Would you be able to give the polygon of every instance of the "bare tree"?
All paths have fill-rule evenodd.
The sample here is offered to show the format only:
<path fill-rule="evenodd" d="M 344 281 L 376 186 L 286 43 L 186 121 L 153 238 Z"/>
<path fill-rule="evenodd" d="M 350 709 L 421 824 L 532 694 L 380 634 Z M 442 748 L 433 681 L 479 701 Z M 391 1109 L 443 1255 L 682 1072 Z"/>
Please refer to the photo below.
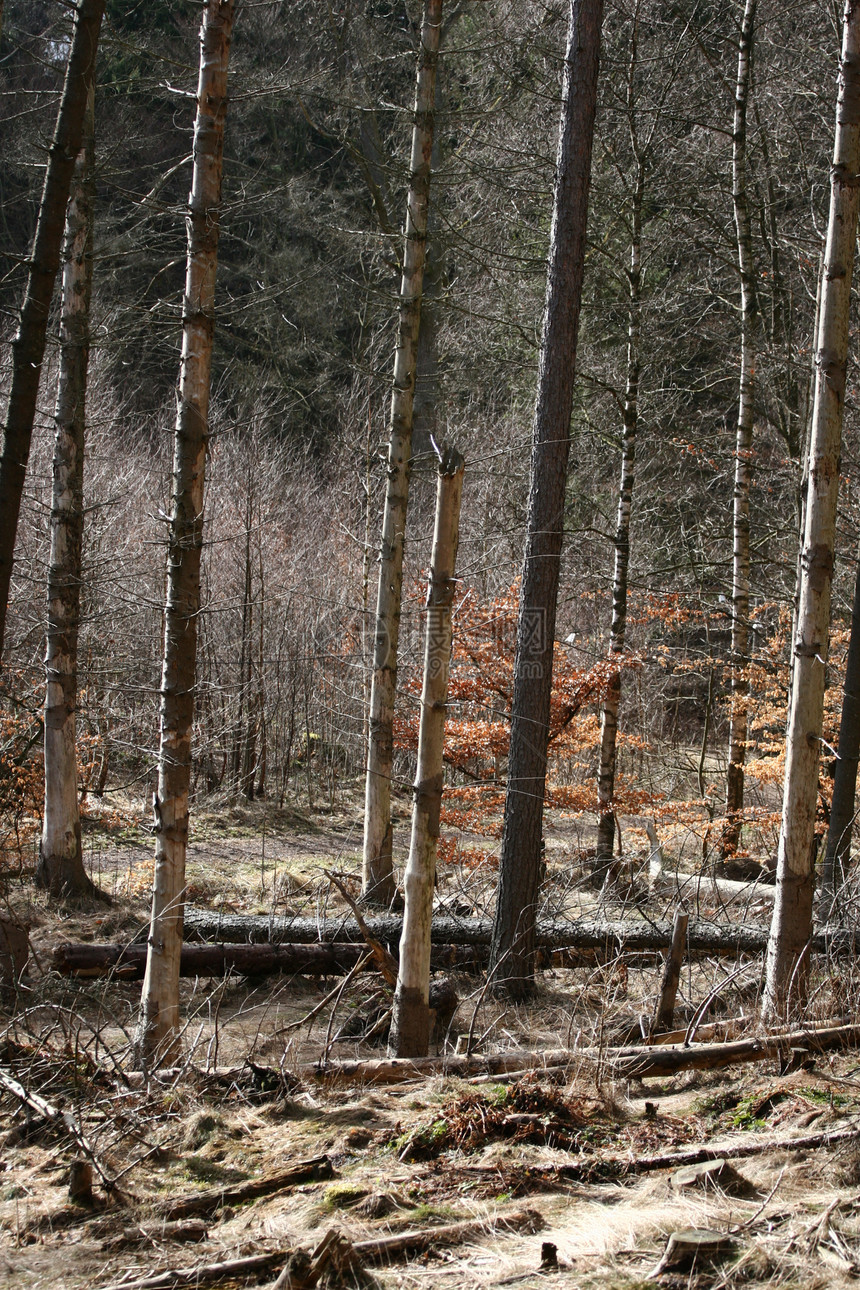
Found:
<path fill-rule="evenodd" d="M 791 1002 L 805 1000 L 808 971 L 808 944 L 812 926 L 816 810 L 826 664 L 829 645 L 831 584 L 833 572 L 842 429 L 845 393 L 851 286 L 860 193 L 857 178 L 860 173 L 860 2 L 845 0 L 828 231 L 816 349 L 816 385 L 809 454 L 808 487 L 796 630 L 793 642 L 793 671 L 774 915 L 768 945 L 763 1014 L 770 1021 L 784 1018 Z"/>
<path fill-rule="evenodd" d="M 571 0 L 563 83 L 562 105 L 543 332 L 534 419 L 530 494 L 517 634 L 510 748 L 497 905 L 492 938 L 490 966 L 497 987 L 515 998 L 527 997 L 533 989 L 536 909 L 539 887 L 555 627 L 577 340 L 581 297 L 603 5 L 602 0 Z"/>
<path fill-rule="evenodd" d="M 12 348 L 12 379 L 3 432 L 2 455 L 0 459 L 0 652 L 2 656 L 16 533 L 31 444 L 51 300 L 60 260 L 66 208 L 74 169 L 81 146 L 89 86 L 92 82 L 105 0 L 79 0 L 63 90 L 48 159 L 35 234 L 29 262 L 26 291 Z"/>
<path fill-rule="evenodd" d="M 635 88 L 639 43 L 639 5 L 638 0 L 632 19 L 626 102 L 634 174 L 632 190 L 629 265 L 627 272 L 628 296 L 628 332 L 620 481 L 614 540 L 614 561 L 609 652 L 615 663 L 623 656 L 626 638 L 631 515 L 635 478 L 639 412 L 639 387 L 641 371 L 640 339 L 642 304 L 642 220 L 647 160 L 656 127 L 655 116 L 645 141 L 640 140 L 635 103 Z M 612 859 L 614 847 L 616 823 L 613 803 L 616 777 L 618 720 L 622 685 L 620 668 L 615 666 L 609 675 L 601 715 L 601 734 L 598 776 L 598 822 L 596 851 L 598 863 Z"/>
<path fill-rule="evenodd" d="M 445 449 L 439 465 L 432 559 L 426 611 L 426 644 L 410 851 L 404 879 L 405 904 L 397 986 L 392 1017 L 391 1050 L 396 1056 L 414 1057 L 427 1055 L 431 1026 L 429 995 L 432 908 L 444 777 L 443 756 L 452 637 L 452 606 L 456 588 L 455 575 L 464 464 L 459 452 Z"/>
<path fill-rule="evenodd" d="M 51 548 L 47 591 L 46 688 L 44 714 L 45 791 L 43 824 L 35 883 L 55 896 L 92 895 L 96 890 L 83 867 L 77 783 L 76 731 L 78 634 L 80 605 L 83 516 L 83 479 L 86 397 L 93 267 L 94 165 L 94 85 L 90 82 L 83 145 L 77 161 L 66 221 L 59 365 L 56 402 L 51 515 Z"/>
<path fill-rule="evenodd" d="M 396 685 L 405 531 L 412 453 L 413 403 L 425 255 L 434 124 L 435 83 L 442 15 L 442 0 L 425 0 L 420 39 L 400 305 L 400 320 L 394 368 L 386 486 L 376 614 L 366 782 L 362 888 L 363 899 L 388 905 L 394 896 L 390 802 L 393 761 L 392 731 Z"/>
<path fill-rule="evenodd" d="M 726 816 L 721 838 L 721 851 L 724 859 L 735 852 L 739 843 L 744 799 L 744 768 L 748 730 L 749 681 L 748 676 L 750 633 L 750 504 L 751 458 L 755 409 L 754 386 L 759 311 L 757 297 L 747 185 L 747 110 L 749 97 L 756 8 L 756 0 L 745 0 L 740 37 L 733 126 L 733 202 L 741 296 L 741 353 L 735 457 L 733 501 L 733 554 L 730 733 L 726 796 Z"/>
<path fill-rule="evenodd" d="M 194 709 L 206 453 L 207 449 L 215 286 L 223 160 L 223 140 L 227 103 L 227 74 L 235 0 L 206 0 L 200 35 L 200 60 L 193 153 L 194 163 L 187 224 L 188 249 L 183 311 L 183 327 L 168 544 L 167 590 L 164 618 L 164 652 L 161 688 L 158 788 L 154 798 L 156 845 L 151 922 L 137 1042 L 138 1060 L 145 1066 L 175 1054 L 179 1041 L 179 968 L 182 943 L 191 759 L 191 737 Z"/>

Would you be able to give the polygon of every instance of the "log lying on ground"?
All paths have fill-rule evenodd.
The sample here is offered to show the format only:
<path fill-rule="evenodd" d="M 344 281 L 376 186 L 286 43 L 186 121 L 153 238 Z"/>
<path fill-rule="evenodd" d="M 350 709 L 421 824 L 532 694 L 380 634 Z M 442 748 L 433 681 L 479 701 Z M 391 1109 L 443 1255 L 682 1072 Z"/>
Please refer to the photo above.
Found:
<path fill-rule="evenodd" d="M 331 1179 L 336 1175 L 329 1156 L 324 1155 L 290 1165 L 286 1168 L 245 1181 L 175 1197 L 159 1202 L 154 1208 L 154 1212 L 167 1219 L 175 1219 L 212 1214 L 224 1206 L 275 1194 L 307 1182 Z"/>
<path fill-rule="evenodd" d="M 495 1218 L 473 1219 L 437 1227 L 410 1230 L 386 1236 L 354 1242 L 353 1249 L 363 1261 L 376 1262 L 386 1262 L 442 1245 L 458 1244 L 474 1237 L 503 1232 L 526 1232 L 533 1233 L 541 1230 L 544 1224 L 541 1215 L 533 1209 L 525 1209 L 506 1216 L 502 1215 Z"/>
<path fill-rule="evenodd" d="M 807 1029 L 722 1043 L 681 1046 L 668 1046 L 566 1049 L 537 1052 L 516 1051 L 491 1055 L 447 1056 L 442 1058 L 350 1060 L 301 1067 L 298 1073 L 304 1078 L 338 1082 L 395 1083 L 437 1075 L 453 1077 L 504 1073 L 596 1062 L 619 1079 L 673 1074 L 686 1069 L 710 1069 L 789 1056 L 794 1048 L 811 1052 L 860 1044 L 860 1025 L 838 1025 L 816 1030 Z"/>
<path fill-rule="evenodd" d="M 233 972 L 248 976 L 283 974 L 340 975 L 353 969 L 368 952 L 365 944 L 331 941 L 312 944 L 187 944 L 183 946 L 180 962 L 180 977 L 214 977 Z M 52 957 L 52 969 L 62 975 L 81 977 L 97 977 L 111 974 L 119 978 L 136 980 L 144 977 L 147 947 L 139 944 L 125 946 L 108 944 L 64 943 L 56 948 Z M 464 970 L 477 966 L 476 952 L 470 946 L 438 946 L 430 961 L 434 970 L 455 967 Z"/>
<path fill-rule="evenodd" d="M 353 918 L 319 920 L 314 918 L 275 916 L 244 916 L 188 908 L 185 917 L 186 939 L 230 943 L 267 943 L 358 942 L 362 934 Z M 672 940 L 672 923 L 665 920 L 647 922 L 639 919 L 610 921 L 585 918 L 569 922 L 541 920 L 537 928 L 538 946 L 547 949 L 664 951 Z M 767 947 L 769 927 L 730 925 L 690 919 L 686 943 L 690 951 L 735 955 L 739 953 L 761 954 Z M 433 944 L 466 945 L 483 948 L 489 947 L 492 925 L 490 920 L 434 915 L 432 930 Z M 398 945 L 403 921 L 395 914 L 365 919 L 370 934 L 384 943 Z M 834 950 L 854 952 L 856 939 L 842 930 L 820 932 L 813 939 L 812 948 L 817 951 Z"/>
<path fill-rule="evenodd" d="M 625 1078 L 673 1074 L 688 1069 L 716 1069 L 732 1065 L 778 1058 L 789 1059 L 793 1050 L 812 1052 L 860 1045 L 860 1025 L 839 1025 L 817 1029 L 808 1029 L 719 1043 L 684 1046 L 655 1046 L 644 1049 L 635 1047 L 607 1049 L 605 1061 L 615 1076 Z"/>
<path fill-rule="evenodd" d="M 772 906 L 774 899 L 775 885 L 764 881 L 748 882 L 715 878 L 709 875 L 686 875 L 663 871 L 652 879 L 650 885 L 652 896 L 658 899 L 682 899 L 695 907 L 703 905 L 713 909 L 729 905 L 740 906 L 768 901 Z"/>
<path fill-rule="evenodd" d="M 540 1231 L 543 1225 L 542 1217 L 536 1210 L 527 1209 L 508 1215 L 501 1215 L 407 1232 L 348 1244 L 348 1248 L 360 1261 L 385 1262 L 440 1245 L 458 1244 L 473 1237 L 503 1232 Z M 198 1286 L 229 1280 L 245 1281 L 250 1277 L 258 1278 L 264 1273 L 286 1262 L 297 1251 L 279 1250 L 208 1264 L 200 1264 L 187 1268 L 169 1269 L 134 1280 L 123 1280 L 103 1290 L 168 1290 L 172 1287 L 185 1285 Z M 329 1232 L 315 1251 L 315 1257 L 337 1233 Z"/>

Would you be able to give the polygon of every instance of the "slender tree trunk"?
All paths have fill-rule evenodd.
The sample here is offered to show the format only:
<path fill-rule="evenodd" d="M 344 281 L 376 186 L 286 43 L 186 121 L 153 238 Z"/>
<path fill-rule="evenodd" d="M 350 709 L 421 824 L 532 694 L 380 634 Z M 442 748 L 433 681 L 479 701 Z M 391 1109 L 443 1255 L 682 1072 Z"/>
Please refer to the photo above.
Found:
<path fill-rule="evenodd" d="M 808 971 L 808 946 L 812 925 L 814 839 L 826 663 L 829 645 L 830 607 L 849 328 L 850 299 L 860 188 L 860 1 L 846 0 L 828 230 L 819 326 L 816 342 L 816 388 L 809 456 L 809 475 L 797 625 L 793 648 L 794 660 L 775 904 L 768 948 L 763 1013 L 769 1021 L 785 1017 L 792 1001 L 805 1001 Z"/>
<path fill-rule="evenodd" d="M 638 397 L 641 366 L 640 353 L 641 301 L 641 237 L 644 188 L 644 163 L 639 157 L 633 200 L 631 249 L 630 247 L 627 367 L 623 422 L 621 473 L 614 545 L 615 551 L 612 593 L 612 618 L 610 632 L 610 657 L 617 663 L 625 649 L 632 498 L 634 489 L 638 424 Z M 601 736 L 598 781 L 597 861 L 609 861 L 613 855 L 616 823 L 614 809 L 618 720 L 621 692 L 621 670 L 616 666 L 609 676 L 601 717 Z M 631 85 L 635 54 L 636 28 L 634 27 L 634 49 L 631 60 Z"/>
<path fill-rule="evenodd" d="M 539 363 L 526 542 L 518 622 L 509 763 L 497 904 L 491 951 L 491 966 L 496 988 L 515 998 L 526 998 L 533 990 L 536 912 L 540 878 L 542 834 L 556 612 L 582 279 L 603 4 L 601 0 L 571 0 L 568 32 L 542 346 Z"/>
<path fill-rule="evenodd" d="M 363 899 L 387 905 L 394 897 L 390 800 L 393 759 L 393 724 L 401 602 L 403 556 L 412 450 L 413 402 L 425 253 L 434 122 L 433 107 L 443 0 L 425 0 L 418 67 L 400 306 L 400 322 L 393 381 L 387 479 L 380 560 L 370 707 L 362 884 Z"/>
<path fill-rule="evenodd" d="M 738 850 L 744 801 L 744 768 L 748 728 L 748 703 L 749 699 L 750 507 L 751 460 L 754 417 L 754 379 L 759 323 L 751 231 L 747 194 L 747 114 L 755 22 L 756 0 L 746 0 L 741 29 L 733 127 L 733 200 L 741 294 L 741 358 L 733 501 L 733 570 L 732 593 L 731 704 L 725 823 L 720 841 L 723 860 Z"/>
<path fill-rule="evenodd" d="M 200 36 L 200 64 L 193 152 L 194 164 L 187 222 L 188 245 L 178 406 L 175 439 L 164 629 L 164 654 L 161 689 L 158 791 L 155 798 L 156 844 L 152 912 L 137 1045 L 138 1061 L 145 1066 L 175 1058 L 179 1043 L 179 963 L 182 943 L 191 756 L 191 736 L 194 707 L 204 495 L 213 328 L 228 63 L 235 0 L 206 0 Z"/>
<path fill-rule="evenodd" d="M 455 572 L 464 466 L 462 458 L 456 451 L 446 450 L 439 467 L 433 548 L 427 606 L 425 659 L 410 851 L 404 879 L 405 905 L 400 950 L 398 979 L 394 1002 L 390 1047 L 393 1055 L 406 1057 L 427 1056 L 431 1027 L 429 997 L 432 909 L 443 784 L 443 751 L 452 638 L 452 605 L 456 587 Z"/>
<path fill-rule="evenodd" d="M 18 329 L 12 345 L 12 381 L 6 413 L 0 462 L 0 652 L 2 656 L 16 533 L 30 449 L 52 295 L 60 261 L 65 215 L 75 165 L 81 146 L 89 86 L 93 83 L 96 54 L 105 0 L 80 0 L 77 13 L 56 127 L 50 149 Z"/>
<path fill-rule="evenodd" d="M 45 776 L 44 815 L 35 883 L 55 896 L 92 895 L 96 889 L 84 870 L 77 786 L 76 730 L 78 637 L 80 605 L 83 519 L 83 478 L 90 307 L 92 289 L 94 197 L 94 85 L 90 84 L 82 150 L 78 156 L 66 220 L 59 366 L 56 403 L 51 518 L 51 545 L 47 589 L 46 690 L 44 714 L 44 754 Z"/>
<path fill-rule="evenodd" d="M 854 820 L 857 777 L 860 760 L 860 562 L 858 562 L 853 600 L 851 630 L 846 664 L 838 746 L 826 852 L 822 870 L 820 915 L 825 921 L 836 912 L 839 891 L 844 881 L 849 861 Z"/>

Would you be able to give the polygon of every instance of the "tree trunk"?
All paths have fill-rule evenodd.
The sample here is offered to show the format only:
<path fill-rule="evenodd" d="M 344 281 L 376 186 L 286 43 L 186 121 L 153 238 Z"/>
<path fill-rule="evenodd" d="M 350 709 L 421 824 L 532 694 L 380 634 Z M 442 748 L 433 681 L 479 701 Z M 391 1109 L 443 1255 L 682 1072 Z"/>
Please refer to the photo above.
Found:
<path fill-rule="evenodd" d="M 137 1040 L 137 1060 L 146 1067 L 175 1057 L 179 1042 L 179 963 L 182 943 L 193 715 L 196 671 L 197 622 L 200 600 L 200 570 L 214 308 L 228 62 L 235 0 L 206 0 L 200 36 L 200 64 L 193 152 L 194 164 L 187 222 L 188 248 L 169 536 L 161 694 L 158 790 L 155 798 L 156 846 L 149 948 Z"/>
<path fill-rule="evenodd" d="M 44 711 L 44 816 L 35 882 L 54 896 L 93 895 L 96 890 L 83 865 L 78 797 L 76 748 L 77 658 L 80 603 L 83 518 L 83 477 L 90 308 L 93 269 L 94 167 L 94 85 L 90 80 L 83 145 L 78 157 L 66 220 L 59 368 L 57 388 L 51 517 L 51 543 L 47 590 L 46 689 Z"/>
<path fill-rule="evenodd" d="M 858 562 L 852 610 L 851 630 L 846 665 L 837 755 L 825 858 L 822 869 L 820 916 L 825 920 L 837 913 L 838 895 L 846 874 L 850 856 L 852 831 L 855 817 L 855 803 L 858 766 L 860 759 L 860 562 Z"/>
<path fill-rule="evenodd" d="M 53 287 L 59 267 L 65 215 L 74 168 L 81 146 L 89 86 L 93 83 L 96 54 L 105 0 L 80 0 L 54 136 L 50 147 L 35 236 L 30 257 L 26 292 L 12 349 L 12 381 L 6 413 L 0 462 L 0 652 L 2 656 L 16 533 L 30 449 Z"/>
<path fill-rule="evenodd" d="M 401 291 L 400 321 L 393 380 L 387 479 L 380 560 L 370 706 L 362 881 L 362 898 L 380 904 L 389 904 L 394 896 L 390 802 L 393 761 L 393 722 L 396 682 L 404 544 L 412 450 L 413 403 L 425 253 L 434 122 L 433 107 L 443 0 L 425 0 L 418 67 Z"/>
<path fill-rule="evenodd" d="M 536 911 L 540 877 L 542 826 L 548 742 L 554 637 L 582 279 L 603 0 L 571 0 L 549 261 L 543 338 L 539 363 L 526 542 L 518 623 L 509 762 L 498 894 L 491 959 L 496 988 L 516 998 L 528 997 L 533 987 Z"/>
<path fill-rule="evenodd" d="M 390 1049 L 394 1056 L 427 1056 L 431 1027 L 429 994 L 432 909 L 443 784 L 443 755 L 452 637 L 452 605 L 456 587 L 455 574 L 464 465 L 462 457 L 455 450 L 446 450 L 439 466 L 434 537 L 427 605 L 425 659 L 410 851 L 404 879 L 405 905 L 400 951 L 400 964 L 393 1009 Z"/>
<path fill-rule="evenodd" d="M 809 454 L 809 478 L 793 670 L 775 906 L 768 949 L 763 1015 L 771 1021 L 785 1017 L 792 999 L 802 1004 L 806 996 L 809 956 L 806 952 L 812 926 L 814 840 L 826 662 L 829 644 L 830 608 L 849 326 L 850 298 L 860 190 L 857 178 L 860 168 L 860 2 L 846 0 L 830 205 L 817 350 L 815 400 Z"/>
<path fill-rule="evenodd" d="M 749 93 L 754 32 L 756 0 L 745 0 L 739 48 L 733 131 L 733 200 L 741 294 L 741 362 L 733 498 L 733 556 L 730 732 L 726 798 L 726 816 L 719 847 L 724 860 L 738 849 L 744 800 L 744 768 L 748 727 L 749 680 L 750 526 L 751 457 L 754 416 L 754 380 L 758 326 L 758 311 L 746 175 L 747 108 Z"/>
<path fill-rule="evenodd" d="M 633 197 L 632 232 L 628 278 L 629 287 L 627 369 L 623 419 L 622 459 L 615 539 L 615 554 L 612 593 L 612 619 L 610 633 L 610 656 L 617 664 L 625 649 L 631 513 L 635 474 L 638 421 L 638 397 L 640 374 L 641 278 L 641 231 L 644 188 L 644 165 L 640 158 L 637 163 L 637 179 Z M 618 717 L 621 695 L 621 671 L 616 666 L 609 677 L 602 711 L 598 782 L 597 861 L 610 861 L 613 855 L 616 823 L 614 810 Z"/>

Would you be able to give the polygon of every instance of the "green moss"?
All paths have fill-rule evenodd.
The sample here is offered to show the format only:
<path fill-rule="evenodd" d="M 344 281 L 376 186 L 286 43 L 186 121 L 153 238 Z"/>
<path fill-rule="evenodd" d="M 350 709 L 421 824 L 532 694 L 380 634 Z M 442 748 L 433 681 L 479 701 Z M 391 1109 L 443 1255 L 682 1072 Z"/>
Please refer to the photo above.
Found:
<path fill-rule="evenodd" d="M 731 1116 L 731 1123 L 734 1128 L 746 1131 L 762 1130 L 767 1127 L 765 1120 L 756 1116 L 755 1111 L 760 1107 L 762 1100 L 760 1094 L 754 1094 L 738 1102 Z"/>
<path fill-rule="evenodd" d="M 367 1194 L 366 1189 L 346 1182 L 338 1182 L 328 1187 L 325 1191 L 322 1198 L 322 1208 L 329 1212 L 347 1207 L 359 1201 Z"/>

